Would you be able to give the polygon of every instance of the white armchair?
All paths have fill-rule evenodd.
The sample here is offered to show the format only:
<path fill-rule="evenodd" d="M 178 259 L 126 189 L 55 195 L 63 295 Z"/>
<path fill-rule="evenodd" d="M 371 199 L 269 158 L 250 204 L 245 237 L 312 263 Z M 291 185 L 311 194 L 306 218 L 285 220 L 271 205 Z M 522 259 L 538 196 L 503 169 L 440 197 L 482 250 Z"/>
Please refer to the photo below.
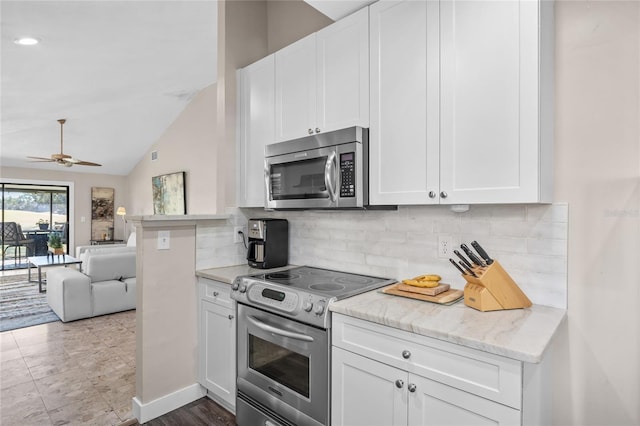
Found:
<path fill-rule="evenodd" d="M 136 257 L 135 248 L 124 247 L 119 250 L 106 253 L 88 251 L 83 254 L 83 272 L 70 268 L 56 268 L 47 272 L 47 302 L 55 313 L 64 322 L 136 308 Z"/>

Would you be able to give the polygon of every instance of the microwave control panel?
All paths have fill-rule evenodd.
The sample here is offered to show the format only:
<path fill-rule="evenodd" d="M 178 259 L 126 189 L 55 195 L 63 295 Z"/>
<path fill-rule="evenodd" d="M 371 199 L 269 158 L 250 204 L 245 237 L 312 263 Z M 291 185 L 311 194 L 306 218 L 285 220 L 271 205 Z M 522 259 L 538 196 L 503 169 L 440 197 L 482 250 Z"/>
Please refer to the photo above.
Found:
<path fill-rule="evenodd" d="M 355 197 L 355 153 L 353 152 L 346 153 L 340 154 L 340 172 L 341 178 L 340 193 L 340 197 Z"/>

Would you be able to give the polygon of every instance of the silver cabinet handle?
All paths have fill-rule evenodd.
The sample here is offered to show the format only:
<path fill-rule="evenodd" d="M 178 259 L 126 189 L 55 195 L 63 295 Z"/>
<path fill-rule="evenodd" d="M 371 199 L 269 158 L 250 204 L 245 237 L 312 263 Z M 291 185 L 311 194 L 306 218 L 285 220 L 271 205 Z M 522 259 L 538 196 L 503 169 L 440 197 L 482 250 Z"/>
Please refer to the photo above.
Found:
<path fill-rule="evenodd" d="M 234 317 L 234 315 L 229 314 L 228 317 L 229 320 L 232 320 Z"/>
<path fill-rule="evenodd" d="M 444 191 L 443 190 L 440 194 L 441 197 L 443 198 L 447 198 L 448 194 Z"/>
<path fill-rule="evenodd" d="M 436 192 L 432 191 L 431 190 L 428 194 L 429 198 L 433 198 L 432 199 L 436 197 Z"/>
<path fill-rule="evenodd" d="M 395 381 L 395 383 L 396 387 L 400 389 L 403 388 L 404 384 L 405 383 L 401 380 L 399 379 Z"/>
<path fill-rule="evenodd" d="M 308 134 L 311 134 L 309 135 L 313 134 L 313 129 L 309 128 L 308 130 Z"/>
<path fill-rule="evenodd" d="M 403 350 L 402 355 L 403 358 L 405 359 L 409 359 L 411 356 L 411 352 L 408 350 Z"/>
<path fill-rule="evenodd" d="M 417 387 L 415 384 L 411 383 L 408 386 L 408 388 L 409 392 L 413 392 L 412 393 L 416 391 Z"/>
<path fill-rule="evenodd" d="M 316 128 L 315 131 L 316 133 L 320 133 L 321 130 L 318 128 Z"/>

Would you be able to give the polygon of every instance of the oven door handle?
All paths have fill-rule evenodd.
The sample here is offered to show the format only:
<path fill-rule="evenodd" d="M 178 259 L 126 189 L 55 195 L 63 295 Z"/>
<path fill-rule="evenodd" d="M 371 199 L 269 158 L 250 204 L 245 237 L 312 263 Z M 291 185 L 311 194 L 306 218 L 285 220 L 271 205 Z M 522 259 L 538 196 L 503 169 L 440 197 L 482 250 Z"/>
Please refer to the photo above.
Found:
<path fill-rule="evenodd" d="M 313 342 L 314 338 L 306 335 L 285 330 L 263 323 L 256 318 L 250 315 L 246 317 L 253 325 L 264 331 L 278 335 L 295 339 L 308 342 Z"/>

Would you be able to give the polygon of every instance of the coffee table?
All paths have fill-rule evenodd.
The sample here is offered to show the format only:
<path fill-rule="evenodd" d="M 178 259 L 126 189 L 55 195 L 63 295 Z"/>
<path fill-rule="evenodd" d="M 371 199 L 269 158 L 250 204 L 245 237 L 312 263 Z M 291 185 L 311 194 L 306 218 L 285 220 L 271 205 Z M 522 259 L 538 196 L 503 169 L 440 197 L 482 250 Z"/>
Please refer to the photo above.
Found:
<path fill-rule="evenodd" d="M 35 281 L 31 281 L 31 267 L 37 267 L 38 271 L 38 278 L 39 292 L 43 294 L 42 283 L 42 268 L 54 266 L 64 266 L 77 264 L 80 265 L 80 272 L 82 269 L 81 265 L 82 261 L 69 255 L 53 255 L 49 254 L 48 256 L 38 256 L 28 257 L 29 266 L 28 271 L 28 278 L 29 282 L 37 282 Z"/>

